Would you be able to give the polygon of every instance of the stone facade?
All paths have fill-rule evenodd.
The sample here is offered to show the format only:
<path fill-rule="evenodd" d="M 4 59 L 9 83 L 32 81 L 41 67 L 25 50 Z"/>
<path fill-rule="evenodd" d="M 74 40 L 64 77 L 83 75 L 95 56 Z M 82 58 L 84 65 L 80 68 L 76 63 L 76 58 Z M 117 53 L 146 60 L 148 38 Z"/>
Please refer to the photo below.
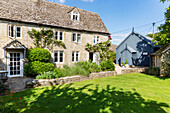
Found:
<path fill-rule="evenodd" d="M 88 43 L 93 44 L 94 36 L 98 36 L 100 37 L 100 41 L 103 42 L 108 40 L 108 35 L 106 34 L 98 33 L 94 33 L 82 31 L 77 31 L 67 29 L 63 29 L 56 27 L 38 26 L 38 25 L 22 23 L 20 22 L 13 22 L 2 20 L 0 20 L 0 49 L 1 69 L 7 70 L 7 65 L 6 67 L 7 62 L 6 55 L 8 51 L 12 51 L 14 52 L 19 51 L 23 52 L 23 50 L 16 49 L 8 50 L 5 51 L 3 48 L 4 47 L 9 43 L 14 40 L 16 39 L 20 42 L 27 48 L 30 49 L 28 48 L 34 47 L 33 41 L 29 36 L 27 32 L 33 28 L 37 30 L 40 30 L 40 27 L 42 27 L 46 29 L 51 29 L 55 32 L 56 31 L 60 31 L 64 33 L 64 42 L 66 46 L 66 49 L 57 46 L 53 48 L 53 49 L 51 52 L 52 59 L 51 61 L 57 66 L 61 66 L 62 68 L 63 64 L 65 64 L 70 66 L 74 64 L 73 62 L 72 64 L 72 52 L 75 51 L 79 51 L 80 53 L 79 61 L 85 61 L 89 60 L 89 51 L 88 53 L 85 49 L 85 45 Z M 12 25 L 10 24 L 14 25 L 21 26 L 22 30 L 22 38 L 9 38 L 8 35 L 8 25 Z M 54 56 L 54 52 L 57 51 L 64 51 L 64 63 L 55 63 L 53 62 Z M 76 43 L 72 42 L 72 33 L 80 33 L 81 35 L 81 43 Z"/>

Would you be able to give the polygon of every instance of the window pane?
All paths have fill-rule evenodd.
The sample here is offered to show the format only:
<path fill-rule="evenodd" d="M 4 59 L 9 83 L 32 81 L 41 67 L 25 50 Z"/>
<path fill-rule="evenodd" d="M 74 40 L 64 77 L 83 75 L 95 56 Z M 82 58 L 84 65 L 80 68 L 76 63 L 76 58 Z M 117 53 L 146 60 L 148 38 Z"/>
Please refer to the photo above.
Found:
<path fill-rule="evenodd" d="M 11 26 L 9 26 L 9 32 L 8 30 L 9 34 L 9 38 L 11 35 Z"/>
<path fill-rule="evenodd" d="M 14 26 L 11 26 L 11 37 L 14 37 Z"/>
<path fill-rule="evenodd" d="M 60 51 L 60 62 L 63 62 L 63 51 Z"/>
<path fill-rule="evenodd" d="M 17 37 L 21 37 L 21 29 L 22 28 L 18 27 L 16 29 L 17 35 L 16 33 Z"/>
<path fill-rule="evenodd" d="M 63 40 L 63 32 L 60 32 L 60 40 Z"/>
<path fill-rule="evenodd" d="M 79 52 L 76 52 L 76 61 L 79 61 Z"/>
<path fill-rule="evenodd" d="M 58 31 L 56 31 L 55 34 L 55 39 L 58 40 Z"/>
<path fill-rule="evenodd" d="M 79 34 L 77 34 L 77 42 L 81 42 L 81 35 Z"/>
<path fill-rule="evenodd" d="M 57 51 L 54 55 L 54 62 L 58 62 L 58 53 Z"/>
<path fill-rule="evenodd" d="M 76 41 L 76 35 L 77 34 L 73 33 L 73 41 L 72 39 L 73 42 Z"/>
<path fill-rule="evenodd" d="M 97 43 L 99 43 L 99 37 L 97 37 Z"/>
<path fill-rule="evenodd" d="M 74 52 L 72 52 L 72 60 L 74 63 Z"/>
<path fill-rule="evenodd" d="M 94 45 L 96 42 L 96 37 L 94 37 Z"/>

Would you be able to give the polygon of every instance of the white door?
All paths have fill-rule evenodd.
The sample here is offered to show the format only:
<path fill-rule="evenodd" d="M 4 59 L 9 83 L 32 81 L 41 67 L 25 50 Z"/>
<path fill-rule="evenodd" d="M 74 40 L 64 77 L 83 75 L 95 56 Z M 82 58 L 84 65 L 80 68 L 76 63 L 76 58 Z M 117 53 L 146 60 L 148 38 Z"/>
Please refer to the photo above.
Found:
<path fill-rule="evenodd" d="M 19 77 L 23 76 L 23 53 L 21 52 L 9 52 L 7 55 L 7 65 L 8 77 Z"/>

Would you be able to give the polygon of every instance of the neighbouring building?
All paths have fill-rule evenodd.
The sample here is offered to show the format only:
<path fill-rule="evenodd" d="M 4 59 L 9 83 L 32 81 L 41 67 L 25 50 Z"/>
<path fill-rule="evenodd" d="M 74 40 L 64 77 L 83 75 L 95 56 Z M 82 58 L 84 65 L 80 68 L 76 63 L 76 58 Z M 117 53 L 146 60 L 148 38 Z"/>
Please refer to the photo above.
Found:
<path fill-rule="evenodd" d="M 111 45 L 109 49 L 110 50 L 116 53 L 116 49 L 118 45 Z"/>
<path fill-rule="evenodd" d="M 8 77 L 19 77 L 23 76 L 23 66 L 27 50 L 32 47 L 34 47 L 33 40 L 29 36 L 27 32 L 33 28 L 39 30 L 42 28 L 48 29 L 52 29 L 54 33 L 54 38 L 55 38 L 64 42 L 67 48 L 57 47 L 59 46 L 53 47 L 51 54 L 52 58 L 52 62 L 57 66 L 63 66 L 63 64 L 69 65 L 73 65 L 75 62 L 84 61 L 91 59 L 95 62 L 96 54 L 94 53 L 90 53 L 84 49 L 87 43 L 94 44 L 102 42 L 109 40 L 110 33 L 109 32 L 100 17 L 99 14 L 92 12 L 80 9 L 76 7 L 72 7 L 51 2 L 43 0 L 0 0 L 0 70 L 8 70 Z"/>
<path fill-rule="evenodd" d="M 151 53 L 152 61 L 152 67 L 159 67 L 160 69 L 160 74 L 166 76 L 170 76 L 170 44 L 167 44 L 165 45 L 159 49 L 159 50 L 152 54 Z"/>
<path fill-rule="evenodd" d="M 151 42 L 151 38 L 146 36 L 144 36 L 138 33 L 133 30 L 132 33 L 121 42 L 116 49 L 116 64 L 122 65 L 120 64 L 123 62 L 125 63 L 127 59 L 129 65 L 132 66 L 132 65 L 139 66 L 151 66 L 151 59 L 150 54 L 154 53 L 156 51 L 161 47 L 157 46 L 156 46 L 152 43 Z"/>

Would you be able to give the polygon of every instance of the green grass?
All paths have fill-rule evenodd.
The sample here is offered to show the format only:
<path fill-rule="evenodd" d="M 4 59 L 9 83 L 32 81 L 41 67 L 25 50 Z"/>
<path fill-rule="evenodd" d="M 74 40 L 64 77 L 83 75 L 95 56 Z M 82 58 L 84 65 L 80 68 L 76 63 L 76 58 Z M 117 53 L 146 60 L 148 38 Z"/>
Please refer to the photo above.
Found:
<path fill-rule="evenodd" d="M 27 113 L 100 113 L 134 113 L 132 112 L 139 113 L 163 113 L 167 112 L 170 113 L 170 78 L 164 79 L 155 77 L 143 74 L 131 73 L 133 74 L 126 74 L 117 76 L 101 78 L 99 79 L 91 80 L 58 86 L 42 87 L 32 89 L 22 92 L 14 93 L 12 100 L 9 96 L 0 97 L 0 108 L 10 105 L 16 105 L 17 111 Z M 21 96 L 21 100 L 17 99 Z"/>

